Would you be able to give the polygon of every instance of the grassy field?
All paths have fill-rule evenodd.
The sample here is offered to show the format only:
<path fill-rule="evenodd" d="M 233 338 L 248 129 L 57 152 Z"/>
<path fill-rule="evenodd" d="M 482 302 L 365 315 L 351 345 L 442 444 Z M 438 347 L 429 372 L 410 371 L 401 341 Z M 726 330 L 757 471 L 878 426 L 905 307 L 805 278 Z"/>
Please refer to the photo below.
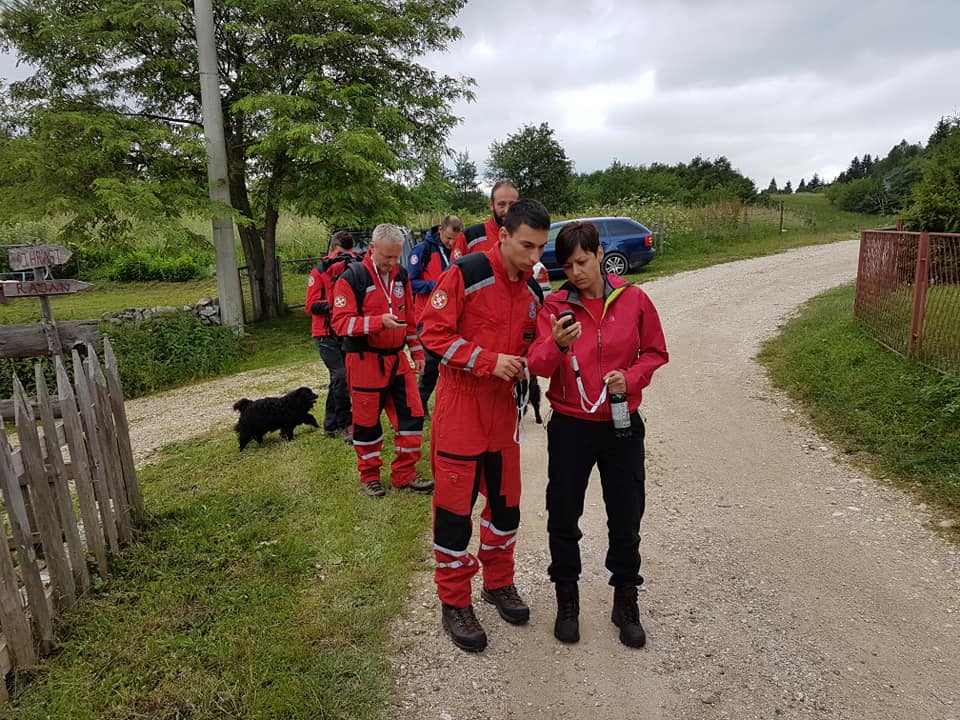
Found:
<path fill-rule="evenodd" d="M 353 448 L 317 432 L 305 432 L 290 443 L 275 440 L 254 451 L 237 452 L 235 438 L 220 432 L 167 448 L 162 461 L 140 472 L 141 487 L 152 518 L 137 541 L 113 562 L 113 577 L 59 623 L 60 652 L 37 668 L 17 676 L 14 705 L 0 710 L 0 717 L 23 720 L 61 718 L 73 720 L 157 718 L 377 718 L 393 686 L 393 672 L 383 655 L 388 621 L 402 609 L 413 573 L 432 570 L 432 555 L 422 535 L 430 516 L 430 498 L 395 491 L 376 503 L 357 491 Z"/>
<path fill-rule="evenodd" d="M 818 431 L 837 442 L 842 449 L 879 476 L 890 478 L 919 491 L 925 500 L 943 505 L 952 516 L 960 515 L 960 377 L 946 377 L 885 350 L 871 338 L 866 329 L 855 320 L 852 313 L 854 290 L 852 285 L 832 290 L 811 300 L 783 329 L 782 334 L 764 344 L 758 359 L 768 367 L 774 382 L 804 404 Z"/>

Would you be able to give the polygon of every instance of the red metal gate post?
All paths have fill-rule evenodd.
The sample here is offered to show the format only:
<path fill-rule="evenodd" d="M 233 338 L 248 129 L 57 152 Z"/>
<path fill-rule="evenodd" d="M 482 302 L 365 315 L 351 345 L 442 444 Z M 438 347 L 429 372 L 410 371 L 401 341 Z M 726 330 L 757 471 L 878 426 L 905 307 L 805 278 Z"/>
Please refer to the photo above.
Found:
<path fill-rule="evenodd" d="M 866 271 L 866 231 L 861 230 L 860 239 L 859 254 L 854 307 L 854 317 L 861 317 L 862 306 L 865 302 L 865 295 Z"/>
<path fill-rule="evenodd" d="M 930 259 L 930 242 L 929 233 L 921 232 L 918 245 L 911 318 L 908 341 L 908 357 L 918 357 L 922 347 L 926 295 L 928 286 Z"/>

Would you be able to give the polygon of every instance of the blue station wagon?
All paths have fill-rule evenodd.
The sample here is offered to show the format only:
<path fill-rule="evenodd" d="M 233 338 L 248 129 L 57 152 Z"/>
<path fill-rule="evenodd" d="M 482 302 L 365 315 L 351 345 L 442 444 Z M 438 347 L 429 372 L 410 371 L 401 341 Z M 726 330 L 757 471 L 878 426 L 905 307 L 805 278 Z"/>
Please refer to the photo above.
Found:
<path fill-rule="evenodd" d="M 627 217 L 601 217 L 597 218 L 579 218 L 560 221 L 551 224 L 547 243 L 542 259 L 551 277 L 559 277 L 565 275 L 556 260 L 555 241 L 562 227 L 571 222 L 590 222 L 597 226 L 600 237 L 600 243 L 604 253 L 603 265 L 606 272 L 622 276 L 649 263 L 655 256 L 651 231 L 639 222 Z"/>

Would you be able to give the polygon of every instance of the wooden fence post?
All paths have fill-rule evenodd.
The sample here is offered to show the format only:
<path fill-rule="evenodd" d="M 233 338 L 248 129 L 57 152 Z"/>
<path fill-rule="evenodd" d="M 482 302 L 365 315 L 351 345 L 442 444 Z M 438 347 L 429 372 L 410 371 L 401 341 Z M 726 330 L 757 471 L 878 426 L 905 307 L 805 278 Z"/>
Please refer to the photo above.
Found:
<path fill-rule="evenodd" d="M 100 443 L 106 473 L 107 483 L 113 501 L 119 542 L 126 544 L 132 541 L 129 509 L 125 491 L 123 485 L 122 470 L 116 438 L 116 433 L 107 395 L 106 382 L 94 350 L 88 346 L 88 355 L 84 363 L 90 383 L 91 395 L 94 401 L 94 409 L 98 430 L 97 438 Z"/>
<path fill-rule="evenodd" d="M 124 399 L 117 361 L 108 338 L 104 337 L 103 345 L 104 349 L 104 358 L 109 395 L 116 427 L 125 487 L 127 491 L 128 497 L 137 519 L 142 519 L 144 512 L 143 500 L 139 489 L 129 432 L 127 417 L 125 411 Z"/>
<path fill-rule="evenodd" d="M 114 509 L 111 501 L 101 444 L 98 440 L 98 432 L 93 397 L 85 370 L 75 347 L 72 354 L 75 384 L 78 402 L 86 433 L 87 445 L 91 459 L 93 484 L 106 539 L 111 552 L 116 552 L 120 549 L 117 537 L 117 528 Z"/>
<path fill-rule="evenodd" d="M 16 545 L 21 573 L 27 593 L 32 618 L 41 653 L 49 653 L 55 647 L 51 612 L 46 596 L 36 559 L 31 527 L 29 523 L 19 479 L 14 467 L 12 455 L 5 433 L 0 432 L 0 481 L 2 485 L 4 500 L 13 537 Z"/>
<path fill-rule="evenodd" d="M 76 587 L 65 551 L 49 476 L 42 454 L 35 417 L 24 389 L 18 377 L 14 375 L 15 420 L 21 447 L 20 452 L 41 535 L 44 556 L 48 569 L 56 607 L 61 603 L 72 605 L 75 600 Z"/>
<path fill-rule="evenodd" d="M 90 586 L 90 579 L 86 564 L 86 556 L 80 536 L 77 519 L 74 512 L 68 477 L 61 450 L 61 446 L 42 367 L 38 362 L 35 366 L 35 377 L 38 401 L 44 433 L 44 440 L 48 464 L 52 469 L 54 481 L 54 497 L 67 545 L 74 579 L 82 591 L 86 591 Z"/>
<path fill-rule="evenodd" d="M 100 576 L 105 579 L 108 573 L 105 539 L 99 518 L 87 444 L 83 434 L 82 421 L 77 408 L 76 398 L 63 362 L 60 356 L 54 358 L 64 428 L 70 454 L 75 483 L 87 545 L 94 552 Z"/>
<path fill-rule="evenodd" d="M 19 585 L 9 547 L 5 537 L 0 537 L 0 590 L 0 623 L 11 654 L 14 666 L 27 666 L 36 664 L 36 659 L 31 632 L 20 594 Z"/>

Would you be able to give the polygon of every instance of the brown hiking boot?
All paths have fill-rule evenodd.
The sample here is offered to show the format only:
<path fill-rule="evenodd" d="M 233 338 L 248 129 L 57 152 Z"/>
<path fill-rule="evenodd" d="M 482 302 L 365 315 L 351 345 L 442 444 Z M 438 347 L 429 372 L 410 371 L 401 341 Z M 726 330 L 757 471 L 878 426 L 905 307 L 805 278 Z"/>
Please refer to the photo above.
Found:
<path fill-rule="evenodd" d="M 411 482 L 406 485 L 400 486 L 396 489 L 407 490 L 418 493 L 427 494 L 432 494 L 434 490 L 434 482 L 426 479 L 418 475 Z"/>
<path fill-rule="evenodd" d="M 614 596 L 614 602 L 611 616 L 611 620 L 620 630 L 620 641 L 625 645 L 632 647 L 643 647 L 646 640 L 645 631 L 640 622 L 637 598 L 638 594 L 636 586 L 615 587 Z"/>
<path fill-rule="evenodd" d="M 554 629 L 554 636 L 563 643 L 576 643 L 580 640 L 579 627 L 579 600 L 578 587 L 576 583 L 559 583 L 555 586 L 557 601 L 557 614 Z"/>
<path fill-rule="evenodd" d="M 483 600 L 496 606 L 499 614 L 503 619 L 512 624 L 519 625 L 526 624 L 529 620 L 530 612 L 528 607 L 521 598 L 515 586 L 513 584 L 494 590 L 484 588 L 481 595 Z"/>
<path fill-rule="evenodd" d="M 463 608 L 457 608 L 443 603 L 442 608 L 442 626 L 449 635 L 456 646 L 468 652 L 480 652 L 487 646 L 487 636 L 482 626 L 474 613 L 473 606 L 469 605 Z"/>
<path fill-rule="evenodd" d="M 386 491 L 378 480 L 372 480 L 372 481 L 361 483 L 362 488 L 367 495 L 373 497 L 382 497 L 386 495 Z"/>

